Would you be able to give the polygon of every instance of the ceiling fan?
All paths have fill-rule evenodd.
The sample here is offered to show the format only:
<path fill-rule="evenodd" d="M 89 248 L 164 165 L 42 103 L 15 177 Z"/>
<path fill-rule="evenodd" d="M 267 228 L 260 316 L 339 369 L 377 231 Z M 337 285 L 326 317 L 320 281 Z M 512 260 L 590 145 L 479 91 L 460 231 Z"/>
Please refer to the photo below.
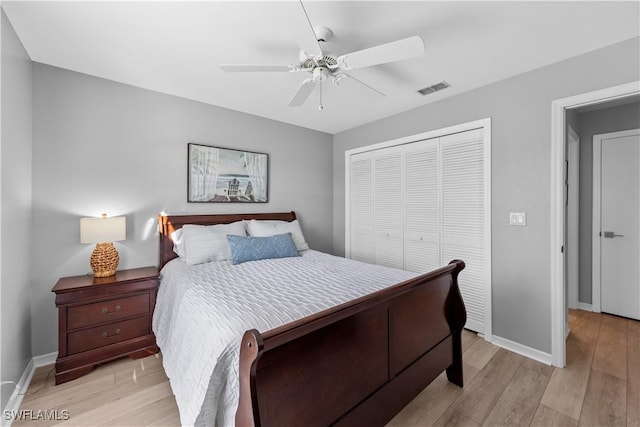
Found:
<path fill-rule="evenodd" d="M 348 88 L 364 96 L 368 96 L 372 98 L 384 98 L 385 94 L 371 86 L 346 73 L 346 71 L 402 60 L 423 55 L 424 51 L 424 42 L 420 36 L 415 36 L 357 51 L 337 56 L 323 50 L 319 42 L 328 41 L 334 33 L 327 27 L 313 27 L 301 0 L 300 5 L 311 30 L 303 35 L 303 39 L 299 41 L 300 51 L 298 64 L 280 65 L 238 64 L 220 64 L 222 71 L 232 72 L 306 72 L 312 75 L 303 81 L 289 102 L 289 106 L 302 106 L 314 90 L 316 86 L 320 86 L 320 100 L 319 109 L 323 110 L 322 97 L 322 82 L 330 79 L 336 86 Z"/>

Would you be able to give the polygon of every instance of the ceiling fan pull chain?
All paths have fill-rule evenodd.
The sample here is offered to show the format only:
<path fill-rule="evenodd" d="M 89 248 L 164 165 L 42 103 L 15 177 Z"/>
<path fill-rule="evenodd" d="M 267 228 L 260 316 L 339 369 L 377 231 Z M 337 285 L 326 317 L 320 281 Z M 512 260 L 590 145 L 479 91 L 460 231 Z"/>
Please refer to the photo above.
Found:
<path fill-rule="evenodd" d="M 319 85 L 320 99 L 319 110 L 321 111 L 324 109 L 322 101 L 322 79 L 323 81 L 322 77 L 319 81 Z"/>

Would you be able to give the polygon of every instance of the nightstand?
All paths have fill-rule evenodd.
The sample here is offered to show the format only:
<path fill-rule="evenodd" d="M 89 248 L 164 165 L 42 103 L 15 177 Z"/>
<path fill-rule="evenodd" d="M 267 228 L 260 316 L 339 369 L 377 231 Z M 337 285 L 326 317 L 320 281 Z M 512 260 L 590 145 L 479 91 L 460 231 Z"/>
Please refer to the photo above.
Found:
<path fill-rule="evenodd" d="M 147 267 L 135 269 L 118 271 L 113 277 L 96 278 L 90 275 L 61 278 L 52 290 L 56 295 L 55 301 L 59 316 L 58 336 L 59 351 L 55 366 L 55 383 L 59 384 L 75 379 L 91 371 L 96 365 L 125 356 L 133 358 L 145 357 L 158 352 L 151 325 L 157 290 L 159 283 L 157 267 Z"/>

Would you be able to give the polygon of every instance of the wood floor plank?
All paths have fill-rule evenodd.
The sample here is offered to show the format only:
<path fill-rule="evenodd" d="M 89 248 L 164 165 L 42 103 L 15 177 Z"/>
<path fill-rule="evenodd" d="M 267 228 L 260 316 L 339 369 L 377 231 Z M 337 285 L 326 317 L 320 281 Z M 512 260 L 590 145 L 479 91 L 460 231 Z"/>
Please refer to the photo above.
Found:
<path fill-rule="evenodd" d="M 179 426 L 180 422 L 179 417 L 175 417 L 178 413 L 178 408 L 173 395 L 170 395 L 147 406 L 143 410 L 136 413 L 131 416 L 124 417 L 120 420 L 115 420 L 114 425 L 122 425 L 126 424 L 141 425 L 156 425 L 157 422 L 165 423 L 157 425 L 174 426 Z M 172 422 L 166 422 L 171 418 Z"/>
<path fill-rule="evenodd" d="M 602 314 L 583 311 L 581 310 L 570 310 L 570 332 L 569 339 L 577 343 L 585 349 L 595 349 L 600 329 Z"/>
<path fill-rule="evenodd" d="M 170 413 L 178 410 L 175 399 L 167 382 L 156 385 L 156 394 L 149 393 L 145 395 L 141 392 L 136 395 L 138 399 L 134 405 L 127 406 L 123 406 L 122 411 L 116 416 L 105 417 L 105 420 L 99 425 L 104 426 L 118 426 L 131 425 L 136 426 L 145 425 L 149 423 L 165 417 Z"/>
<path fill-rule="evenodd" d="M 605 426 L 626 426 L 626 381 L 619 378 L 597 370 L 592 369 L 579 422 L 579 426 L 592 426 L 596 427 Z"/>
<path fill-rule="evenodd" d="M 601 325 L 593 362 L 592 368 L 619 378 L 625 380 L 627 376 L 627 328 L 628 324 L 627 319 L 615 316 L 603 314 L 602 318 Z"/>
<path fill-rule="evenodd" d="M 451 404 L 463 393 L 463 389 L 449 382 L 445 373 L 441 373 L 436 379 L 386 425 L 389 427 L 422 427 L 432 425 L 440 418 Z M 464 362 L 463 371 L 465 387 L 473 380 L 480 370 Z"/>
<path fill-rule="evenodd" d="M 463 391 L 461 388 L 451 383 L 447 380 L 446 375 L 441 375 L 436 379 L 386 425 L 389 427 L 420 427 L 433 425 Z"/>
<path fill-rule="evenodd" d="M 481 424 L 476 422 L 470 418 L 465 416 L 458 411 L 449 408 L 438 420 L 434 426 L 439 427 L 480 427 Z"/>
<path fill-rule="evenodd" d="M 176 412 L 168 415 L 164 417 L 151 422 L 146 427 L 179 427 L 181 424 L 180 420 L 179 415 L 176 408 Z"/>
<path fill-rule="evenodd" d="M 115 373 L 115 385 L 118 386 L 125 385 L 131 382 L 137 382 L 138 379 L 147 375 L 151 375 L 159 372 L 164 373 L 161 359 L 154 356 L 141 359 L 138 359 L 137 363 L 126 366 L 126 369 L 122 369 Z"/>
<path fill-rule="evenodd" d="M 462 348 L 463 354 L 468 350 L 472 344 L 479 339 L 481 339 L 478 335 L 478 334 L 472 331 L 465 329 L 464 328 L 461 335 L 462 339 Z"/>
<path fill-rule="evenodd" d="M 497 402 L 482 425 L 487 426 L 525 426 L 529 425 L 535 414 L 542 396 L 551 377 L 539 372 L 525 367 L 523 363 L 517 371 L 502 395 Z"/>
<path fill-rule="evenodd" d="M 78 414 L 71 413 L 70 419 L 54 425 L 59 426 L 84 426 L 117 425 L 112 422 L 123 413 L 134 410 L 139 410 L 146 405 L 154 402 L 168 396 L 173 396 L 168 382 L 164 381 L 162 382 L 142 389 L 133 393 L 129 393 L 126 397 L 111 401 L 106 401 L 101 405 L 96 406 L 91 409 L 87 409 Z"/>
<path fill-rule="evenodd" d="M 44 385 L 40 391 L 36 391 L 30 394 L 26 395 L 22 403 L 21 408 L 29 410 L 37 410 L 45 408 L 58 409 L 68 409 L 63 407 L 71 403 L 85 400 L 90 393 L 97 393 L 114 387 L 114 379 L 113 374 L 108 375 L 92 376 L 91 380 L 79 382 L 72 381 L 56 386 L 53 383 Z"/>
<path fill-rule="evenodd" d="M 465 389 L 463 394 L 452 404 L 452 409 L 461 415 L 471 419 L 477 423 L 482 424 L 522 363 L 524 357 L 507 351 L 503 349 L 499 349 L 491 359 L 469 384 Z"/>
<path fill-rule="evenodd" d="M 96 408 L 102 407 L 106 407 L 110 408 L 118 405 L 120 401 L 130 399 L 132 395 L 144 390 L 164 383 L 169 384 L 164 372 L 157 373 L 148 375 L 143 377 L 139 377 L 137 382 L 132 382 L 125 386 L 113 387 L 109 390 L 105 390 L 93 393 L 89 392 L 85 399 L 68 403 L 57 408 L 62 409 L 68 409 L 71 416 L 71 420 L 75 420 L 79 416 Z"/>
<path fill-rule="evenodd" d="M 522 367 L 532 370 L 550 378 L 554 371 L 554 367 L 537 361 L 535 360 L 526 358 L 523 362 Z"/>
<path fill-rule="evenodd" d="M 640 427 L 640 321 L 628 319 L 628 354 L 627 361 L 628 365 L 627 374 L 627 427 Z"/>
<path fill-rule="evenodd" d="M 463 353 L 463 360 L 470 365 L 480 369 L 482 369 L 498 350 L 498 347 L 495 346 L 483 339 L 478 339 L 471 345 L 467 351 Z"/>
<path fill-rule="evenodd" d="M 554 409 L 547 407 L 546 405 L 540 404 L 529 427 L 578 427 L 578 420 L 572 418 Z"/>
<path fill-rule="evenodd" d="M 580 415 L 589 377 L 591 364 L 593 359 L 593 350 L 579 341 L 570 337 L 567 341 L 566 352 L 567 350 L 567 366 L 563 369 L 555 369 L 544 393 L 542 398 L 541 403 L 566 415 L 576 420 L 579 420 Z"/>
<path fill-rule="evenodd" d="M 55 367 L 52 363 L 51 365 L 49 365 L 38 367 L 35 371 L 30 384 L 38 384 L 41 386 L 35 387 L 28 387 L 28 388 L 25 394 L 25 400 L 32 394 L 39 392 L 47 384 L 53 384 L 55 376 Z"/>

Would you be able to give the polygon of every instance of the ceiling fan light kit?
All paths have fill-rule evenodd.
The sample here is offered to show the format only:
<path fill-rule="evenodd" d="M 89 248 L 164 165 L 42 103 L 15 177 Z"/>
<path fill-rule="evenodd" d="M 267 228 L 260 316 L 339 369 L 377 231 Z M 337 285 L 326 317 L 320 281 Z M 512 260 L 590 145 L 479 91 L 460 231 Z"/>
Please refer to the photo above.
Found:
<path fill-rule="evenodd" d="M 346 73 L 346 71 L 417 57 L 424 54 L 424 42 L 420 36 L 415 36 L 376 46 L 353 52 L 336 57 L 328 53 L 323 52 L 320 43 L 330 40 L 334 32 L 326 26 L 313 27 L 301 0 L 300 5 L 311 31 L 304 36 L 304 40 L 300 40 L 299 64 L 279 65 L 239 64 L 220 64 L 221 70 L 228 72 L 298 72 L 305 71 L 311 73 L 312 77 L 303 81 L 289 102 L 289 106 L 294 107 L 303 105 L 317 86 L 320 86 L 320 102 L 319 109 L 323 110 L 321 83 L 331 77 L 331 81 L 337 86 L 346 88 L 360 95 L 374 100 L 384 98 L 385 94 L 378 90 Z"/>

